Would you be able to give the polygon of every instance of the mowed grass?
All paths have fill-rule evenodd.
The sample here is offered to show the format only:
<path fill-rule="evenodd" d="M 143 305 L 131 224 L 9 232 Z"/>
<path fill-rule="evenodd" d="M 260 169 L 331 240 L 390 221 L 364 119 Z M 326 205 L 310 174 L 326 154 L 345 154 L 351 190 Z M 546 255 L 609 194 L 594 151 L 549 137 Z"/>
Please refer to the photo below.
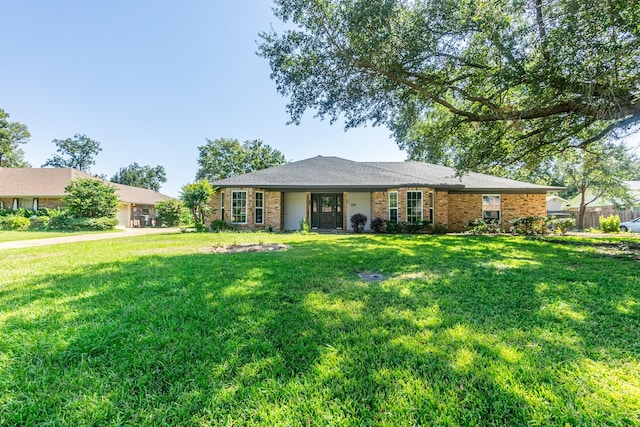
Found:
<path fill-rule="evenodd" d="M 640 425 L 640 261 L 599 252 L 589 246 L 544 242 L 515 237 L 231 234 L 184 234 L 149 236 L 0 252 L 0 425 L 465 425 Z M 214 254 L 209 250 L 218 244 L 251 243 L 287 243 L 291 248 L 281 252 Z M 383 282 L 364 282 L 356 273 L 368 271 L 384 274 Z"/>

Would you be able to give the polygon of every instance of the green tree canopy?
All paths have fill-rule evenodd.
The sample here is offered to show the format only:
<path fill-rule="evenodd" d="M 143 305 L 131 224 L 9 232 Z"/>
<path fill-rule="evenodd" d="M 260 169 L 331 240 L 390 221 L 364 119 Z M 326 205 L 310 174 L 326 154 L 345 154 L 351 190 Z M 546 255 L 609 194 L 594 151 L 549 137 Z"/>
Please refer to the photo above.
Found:
<path fill-rule="evenodd" d="M 208 139 L 206 144 L 199 147 L 198 170 L 196 176 L 198 180 L 204 179 L 213 181 L 262 169 L 286 163 L 285 156 L 279 151 L 265 144 L 260 140 L 252 140 L 241 143 L 236 139 L 219 138 L 214 140 Z"/>
<path fill-rule="evenodd" d="M 24 152 L 20 147 L 21 144 L 25 144 L 29 141 L 30 135 L 26 125 L 18 122 L 9 122 L 9 114 L 0 108 L 0 167 L 31 167 L 24 158 Z"/>
<path fill-rule="evenodd" d="M 94 156 L 98 154 L 101 150 L 100 146 L 100 142 L 94 140 L 85 135 L 77 134 L 72 137 L 62 140 L 54 139 L 52 142 L 58 147 L 56 151 L 60 154 L 55 154 L 43 164 L 43 168 L 49 166 L 59 168 L 73 168 L 88 172 L 91 166 L 95 164 Z"/>
<path fill-rule="evenodd" d="M 413 157 L 431 159 L 453 154 L 453 162 L 459 169 L 469 169 L 481 164 L 530 164 L 573 147 L 586 147 L 593 142 L 637 130 L 640 118 L 640 2 L 636 0 L 539 0 L 469 1 L 447 0 L 275 0 L 275 15 L 293 29 L 263 33 L 258 54 L 269 60 L 278 91 L 289 99 L 287 108 L 293 122 L 298 123 L 307 109 L 315 110 L 320 117 L 345 118 L 347 128 L 367 123 L 390 126 L 401 148 Z"/>
<path fill-rule="evenodd" d="M 183 186 L 180 193 L 180 198 L 186 207 L 190 210 L 197 228 L 204 230 L 204 224 L 207 212 L 211 210 L 209 203 L 211 198 L 216 191 L 207 180 L 202 179 L 197 182 Z"/>
<path fill-rule="evenodd" d="M 114 218 L 117 211 L 119 203 L 119 198 L 114 187 L 100 180 L 91 178 L 83 179 L 78 178 L 71 181 L 65 189 L 66 194 L 63 198 L 66 208 L 73 217 L 80 218 L 98 218 L 105 217 Z"/>
<path fill-rule="evenodd" d="M 119 171 L 109 180 L 112 182 L 137 187 L 153 190 L 158 192 L 162 184 L 167 182 L 165 168 L 160 165 L 153 167 L 146 165 L 141 167 L 136 161 L 128 166 L 119 169 Z"/>
<path fill-rule="evenodd" d="M 575 225 L 580 229 L 584 228 L 584 217 L 587 206 L 602 197 L 608 198 L 621 205 L 630 205 L 633 200 L 629 190 L 623 181 L 638 179 L 640 175 L 640 160 L 629 152 L 627 148 L 619 144 L 596 142 L 585 148 L 576 148 L 565 151 L 554 163 L 553 172 L 557 178 L 567 189 L 565 196 L 570 197 L 578 194 L 581 200 Z"/>

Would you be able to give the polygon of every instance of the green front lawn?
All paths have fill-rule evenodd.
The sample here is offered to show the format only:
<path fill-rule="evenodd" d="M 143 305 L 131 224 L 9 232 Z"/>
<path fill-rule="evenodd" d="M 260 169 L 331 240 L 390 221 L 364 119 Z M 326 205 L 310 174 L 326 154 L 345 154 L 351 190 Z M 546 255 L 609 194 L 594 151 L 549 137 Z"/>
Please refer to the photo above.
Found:
<path fill-rule="evenodd" d="M 53 247 L 2 251 L 0 262 L 0 425 L 462 425 L 640 425 L 640 263 L 632 251 L 639 240 L 597 248 L 575 239 L 569 244 L 527 240 L 519 237 L 229 234 L 181 234 L 119 239 Z M 222 244 L 247 243 L 286 243 L 292 247 L 283 252 L 211 253 Z M 365 283 L 356 273 L 367 271 L 384 274 L 386 280 Z"/>

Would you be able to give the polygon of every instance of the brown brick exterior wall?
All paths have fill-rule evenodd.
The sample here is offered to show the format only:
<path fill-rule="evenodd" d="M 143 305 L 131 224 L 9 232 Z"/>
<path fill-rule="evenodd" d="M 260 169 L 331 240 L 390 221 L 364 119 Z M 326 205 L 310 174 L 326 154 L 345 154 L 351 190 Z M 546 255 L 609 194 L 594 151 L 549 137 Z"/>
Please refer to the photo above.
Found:
<path fill-rule="evenodd" d="M 482 194 L 449 194 L 448 210 L 449 216 L 448 231 L 464 231 L 466 228 L 469 221 L 478 218 L 482 217 Z"/>
<path fill-rule="evenodd" d="M 425 220 L 429 220 L 430 202 L 429 194 L 434 192 L 434 219 L 436 224 L 447 225 L 446 217 L 447 215 L 446 210 L 439 212 L 440 209 L 446 209 L 447 202 L 446 193 L 436 192 L 433 189 L 425 187 L 412 187 L 408 188 L 393 188 L 386 191 L 375 191 L 371 193 L 371 207 L 372 219 L 379 218 L 386 220 L 388 219 L 388 214 L 389 192 L 398 191 L 398 217 L 401 222 L 406 221 L 407 215 L 406 203 L 408 191 L 422 191 L 423 207 L 423 216 Z"/>
<path fill-rule="evenodd" d="M 282 193 L 278 191 L 272 191 L 256 188 L 227 188 L 216 192 L 211 199 L 210 206 L 214 211 L 207 216 L 205 225 L 209 225 L 214 220 L 222 219 L 229 224 L 231 220 L 231 199 L 232 191 L 247 191 L 247 224 L 235 224 L 241 228 L 255 230 L 265 229 L 270 226 L 275 230 L 279 231 L 282 230 L 283 213 L 282 208 L 283 202 L 282 197 Z M 264 224 L 255 224 L 255 192 L 264 192 L 264 213 L 263 211 Z M 221 218 L 221 192 L 224 192 L 225 207 L 224 218 Z"/>
<path fill-rule="evenodd" d="M 400 221 L 406 221 L 406 197 L 407 191 L 423 191 L 423 206 L 424 218 L 427 219 L 429 214 L 429 193 L 434 192 L 434 215 L 435 223 L 443 225 L 450 231 L 464 231 L 469 221 L 482 217 L 482 194 L 456 193 L 449 193 L 445 191 L 437 191 L 424 187 L 390 189 L 386 191 L 375 191 L 371 193 L 371 219 L 380 218 L 387 220 L 388 216 L 388 192 L 393 191 L 398 191 L 398 211 Z M 248 206 L 247 211 L 247 224 L 238 224 L 239 227 L 249 229 L 263 229 L 270 226 L 275 230 L 283 230 L 284 215 L 283 208 L 283 193 L 278 191 L 271 191 L 252 188 L 227 188 L 223 190 L 225 194 L 225 214 L 224 221 L 229 223 L 231 216 L 231 191 L 247 191 Z M 501 216 L 503 223 L 503 228 L 508 229 L 510 220 L 520 217 L 546 215 L 546 194 L 501 194 Z M 265 200 L 264 224 L 255 224 L 255 191 L 263 191 Z M 207 217 L 207 224 L 216 219 L 221 219 L 220 200 L 220 192 L 215 192 L 210 205 L 215 211 Z M 344 206 L 346 206 L 348 193 L 344 193 Z"/>
<path fill-rule="evenodd" d="M 384 220 L 388 219 L 388 192 L 384 191 L 375 191 L 371 193 L 371 210 L 372 220 L 376 218 L 381 218 Z"/>
<path fill-rule="evenodd" d="M 503 227 L 510 228 L 509 221 L 521 217 L 540 216 L 547 217 L 546 204 L 546 194 L 503 194 L 501 198 Z"/>
<path fill-rule="evenodd" d="M 435 197 L 434 204 L 434 208 L 435 224 L 439 224 L 445 226 L 445 228 L 448 228 L 449 220 L 449 196 L 447 191 L 436 191 L 434 197 Z"/>
<path fill-rule="evenodd" d="M 539 194 L 500 194 L 502 227 L 507 230 L 510 228 L 509 221 L 519 217 L 538 216 L 546 216 L 546 193 Z M 448 207 L 449 217 L 449 231 L 464 231 L 467 227 L 469 221 L 482 217 L 482 194 L 449 194 L 449 203 Z"/>

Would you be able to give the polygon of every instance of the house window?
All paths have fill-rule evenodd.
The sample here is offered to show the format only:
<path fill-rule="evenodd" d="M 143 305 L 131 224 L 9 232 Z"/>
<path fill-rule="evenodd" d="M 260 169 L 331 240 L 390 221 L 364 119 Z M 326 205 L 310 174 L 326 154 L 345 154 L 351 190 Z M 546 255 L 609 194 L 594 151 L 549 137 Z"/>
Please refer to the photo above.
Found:
<path fill-rule="evenodd" d="M 398 192 L 396 191 L 391 191 L 393 192 L 389 192 L 389 205 L 388 218 L 390 221 L 394 221 L 397 222 L 398 220 Z"/>
<path fill-rule="evenodd" d="M 34 212 L 38 210 L 38 207 L 39 203 L 38 198 L 34 198 L 32 202 L 32 209 Z"/>
<path fill-rule="evenodd" d="M 407 222 L 411 223 L 415 223 L 423 220 L 422 194 L 422 191 L 407 191 Z"/>
<path fill-rule="evenodd" d="M 220 207 L 221 215 L 220 219 L 224 221 L 225 215 L 225 193 L 223 190 L 221 193 L 221 199 L 220 203 L 221 209 Z"/>
<path fill-rule="evenodd" d="M 432 225 L 434 222 L 434 194 L 435 193 L 431 192 L 429 194 L 429 220 L 431 223 Z"/>
<path fill-rule="evenodd" d="M 231 222 L 238 224 L 247 224 L 247 191 L 232 191 L 232 203 Z"/>
<path fill-rule="evenodd" d="M 501 206 L 500 195 L 482 195 L 482 218 L 486 220 L 494 219 L 495 220 L 501 220 L 501 215 L 500 208 Z"/>
<path fill-rule="evenodd" d="M 262 192 L 256 192 L 255 195 L 255 223 L 258 224 L 264 224 L 264 193 Z"/>
<path fill-rule="evenodd" d="M 19 200 L 18 198 L 14 198 L 13 200 L 13 204 L 12 207 L 14 210 L 19 208 Z"/>

